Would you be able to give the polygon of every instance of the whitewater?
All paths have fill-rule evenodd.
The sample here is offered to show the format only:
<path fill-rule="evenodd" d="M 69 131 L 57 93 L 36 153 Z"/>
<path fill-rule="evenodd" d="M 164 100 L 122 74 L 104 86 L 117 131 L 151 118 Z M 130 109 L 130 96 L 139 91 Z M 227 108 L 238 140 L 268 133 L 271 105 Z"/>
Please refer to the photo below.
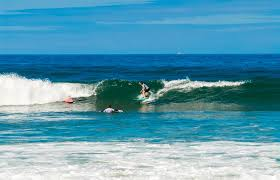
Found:
<path fill-rule="evenodd" d="M 274 180 L 280 178 L 280 170 L 277 162 L 272 160 L 279 158 L 280 150 L 280 143 L 252 143 L 218 142 L 190 143 L 160 144 L 152 144 L 140 142 L 122 142 L 100 143 L 73 143 L 41 143 L 7 146 L 2 146 L 0 150 L 3 152 L 0 156 L 6 163 L 1 165 L 0 179 L 16 179 L 20 180 L 33 179 L 43 180 L 44 179 L 54 180 L 61 179 L 125 179 L 161 179 L 165 180 L 174 179 L 228 179 L 232 180 L 239 179 L 245 180 L 258 179 Z M 9 164 L 14 165 L 11 168 Z"/>
<path fill-rule="evenodd" d="M 2 97 L 0 103 L 0 105 L 23 105 L 42 104 L 54 102 L 62 101 L 68 96 L 75 97 L 73 98 L 80 97 L 87 97 L 93 95 L 95 92 L 95 87 L 90 85 L 83 84 L 67 83 L 53 83 L 48 80 L 34 79 L 28 79 L 24 77 L 20 76 L 16 74 L 9 74 L 5 75 L 0 75 L 0 92 Z"/>

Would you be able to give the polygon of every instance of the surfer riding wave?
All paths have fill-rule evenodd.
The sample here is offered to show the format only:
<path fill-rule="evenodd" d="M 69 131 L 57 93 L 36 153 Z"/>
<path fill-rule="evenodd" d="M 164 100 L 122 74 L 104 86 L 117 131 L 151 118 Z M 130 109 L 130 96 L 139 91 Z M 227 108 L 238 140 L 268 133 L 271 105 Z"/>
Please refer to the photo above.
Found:
<path fill-rule="evenodd" d="M 141 88 L 140 95 L 141 93 L 143 97 L 148 98 L 150 95 L 150 90 L 149 86 L 148 86 L 144 83 L 141 81 L 140 80 L 139 85 L 141 85 L 142 89 Z"/>

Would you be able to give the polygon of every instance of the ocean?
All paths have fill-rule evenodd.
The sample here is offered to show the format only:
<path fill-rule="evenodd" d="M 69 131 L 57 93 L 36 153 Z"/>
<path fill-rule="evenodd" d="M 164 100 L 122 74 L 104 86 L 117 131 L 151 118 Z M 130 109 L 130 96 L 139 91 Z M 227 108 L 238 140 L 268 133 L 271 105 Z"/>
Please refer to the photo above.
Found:
<path fill-rule="evenodd" d="M 0 55 L 0 179 L 43 179 L 63 180 L 74 179 L 167 179 L 280 179 L 280 55 L 189 55 L 180 54 L 176 55 Z M 148 104 L 144 104 L 137 99 L 141 88 L 138 81 L 143 81 L 152 89 Z M 124 111 L 123 113 L 107 114 L 100 112 L 109 105 Z M 69 96 L 75 98 L 75 103 L 67 104 L 62 101 Z"/>

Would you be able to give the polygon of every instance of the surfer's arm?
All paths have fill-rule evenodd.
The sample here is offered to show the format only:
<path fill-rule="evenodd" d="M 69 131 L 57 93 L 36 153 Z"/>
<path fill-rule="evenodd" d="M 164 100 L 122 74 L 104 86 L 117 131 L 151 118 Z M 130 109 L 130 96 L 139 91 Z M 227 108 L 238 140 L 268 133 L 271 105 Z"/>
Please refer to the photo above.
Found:
<path fill-rule="evenodd" d="M 143 85 L 141 85 L 142 89 L 141 89 L 140 93 L 143 93 L 145 90 L 145 86 Z"/>

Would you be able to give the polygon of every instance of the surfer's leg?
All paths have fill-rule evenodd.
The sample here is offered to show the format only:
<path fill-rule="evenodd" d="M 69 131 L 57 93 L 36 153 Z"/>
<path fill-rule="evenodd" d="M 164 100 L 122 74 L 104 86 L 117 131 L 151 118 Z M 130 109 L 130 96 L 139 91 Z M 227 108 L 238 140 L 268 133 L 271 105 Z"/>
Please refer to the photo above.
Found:
<path fill-rule="evenodd" d="M 145 96 L 145 91 L 142 90 L 141 93 L 144 98 Z"/>

